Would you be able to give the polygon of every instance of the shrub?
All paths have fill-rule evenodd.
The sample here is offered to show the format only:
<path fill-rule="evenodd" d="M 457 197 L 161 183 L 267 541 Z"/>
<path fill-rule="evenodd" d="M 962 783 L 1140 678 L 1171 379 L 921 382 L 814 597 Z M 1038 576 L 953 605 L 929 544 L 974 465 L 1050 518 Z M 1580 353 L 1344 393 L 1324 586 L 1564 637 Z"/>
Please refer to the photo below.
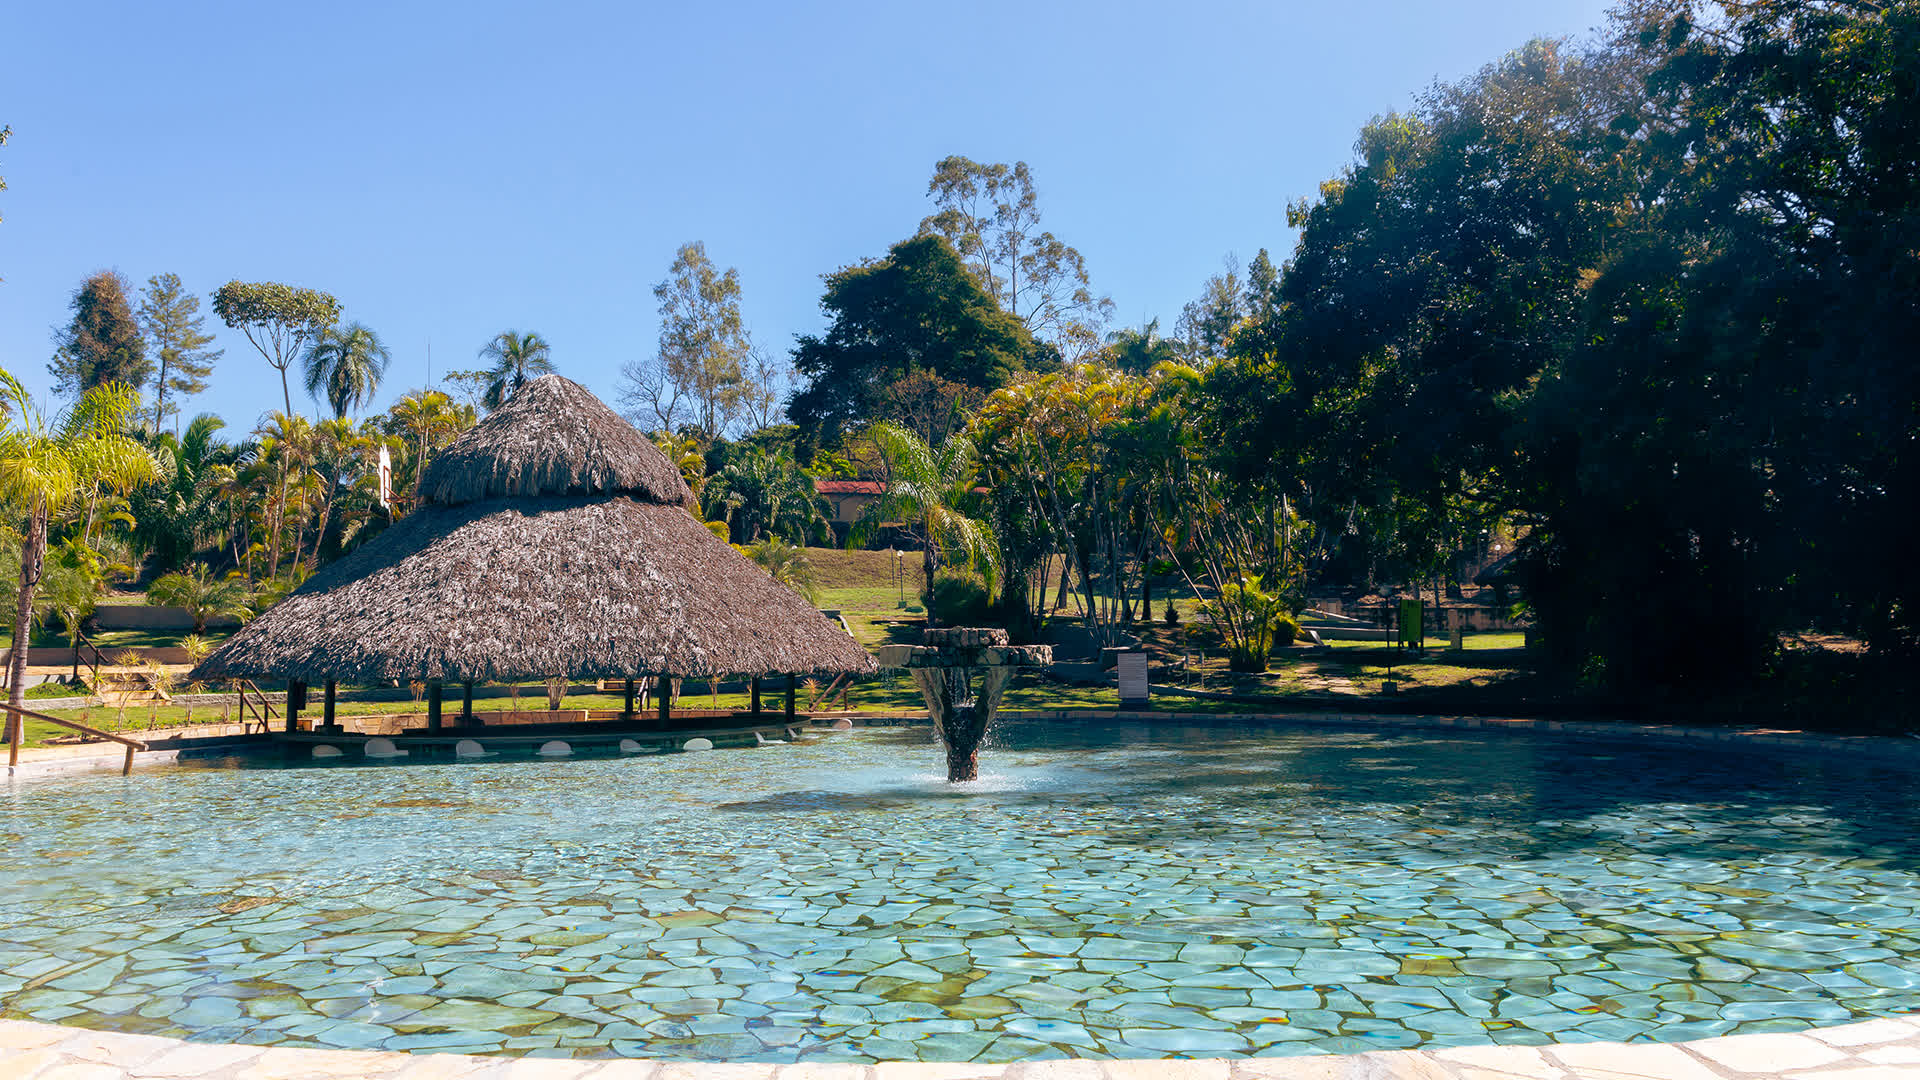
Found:
<path fill-rule="evenodd" d="M 1280 593 L 1264 591 L 1261 577 L 1249 575 L 1224 587 L 1217 596 L 1203 603 L 1200 608 L 1229 644 L 1229 669 L 1241 672 L 1265 672 L 1272 650 L 1280 643 L 1291 643 L 1300 626 L 1286 610 L 1284 597 Z"/>
<path fill-rule="evenodd" d="M 980 625 L 986 620 L 990 599 L 986 583 L 980 575 L 969 570 L 943 569 L 936 571 L 930 598 L 930 610 L 933 618 L 943 625 L 951 626 Z"/>

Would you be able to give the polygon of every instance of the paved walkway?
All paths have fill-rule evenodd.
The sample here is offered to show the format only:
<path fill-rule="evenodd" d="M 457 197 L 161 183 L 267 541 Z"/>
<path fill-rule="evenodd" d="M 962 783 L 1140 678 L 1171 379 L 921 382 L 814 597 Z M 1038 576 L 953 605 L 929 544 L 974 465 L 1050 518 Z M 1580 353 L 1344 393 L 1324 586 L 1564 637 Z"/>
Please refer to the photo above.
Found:
<path fill-rule="evenodd" d="M 1736 1036 L 1676 1044 L 1583 1043 L 1544 1047 L 1483 1047 L 1268 1059 L 1211 1060 L 1051 1061 L 1003 1065 L 917 1063 L 766 1065 L 659 1062 L 633 1059 L 598 1061 L 293 1049 L 192 1043 L 157 1037 L 105 1033 L 32 1022 L 0 1020 L 0 1076 L 10 1080 L 551 1080 L 1903 1080 L 1920 1077 L 1920 1019 L 1883 1019 L 1801 1033 Z"/>

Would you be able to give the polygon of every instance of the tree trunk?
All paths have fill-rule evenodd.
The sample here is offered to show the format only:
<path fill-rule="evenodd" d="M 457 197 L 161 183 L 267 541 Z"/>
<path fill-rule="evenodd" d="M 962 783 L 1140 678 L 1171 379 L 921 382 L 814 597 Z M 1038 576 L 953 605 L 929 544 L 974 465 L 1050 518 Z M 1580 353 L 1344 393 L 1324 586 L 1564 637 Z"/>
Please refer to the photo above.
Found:
<path fill-rule="evenodd" d="M 328 496 L 323 505 L 323 509 L 311 556 L 310 569 L 317 571 L 320 554 L 327 528 L 330 523 L 331 510 L 338 485 L 337 480 L 330 484 Z"/>
<path fill-rule="evenodd" d="M 45 513 L 37 512 L 29 519 L 21 547 L 21 568 L 20 585 L 14 620 L 13 643 L 10 670 L 9 704 L 15 708 L 23 707 L 34 595 L 40 581 L 46 544 L 48 523 Z M 17 713 L 9 713 L 4 728 L 6 742 L 11 743 L 21 738 L 21 719 Z"/>
<path fill-rule="evenodd" d="M 279 471 L 279 479 L 273 525 L 270 540 L 270 563 L 266 573 L 269 578 L 277 575 L 280 547 L 285 521 L 286 485 L 286 470 L 283 462 Z"/>
<path fill-rule="evenodd" d="M 923 600 L 926 610 L 925 626 L 929 628 L 937 626 L 937 620 L 933 605 L 935 566 L 933 544 L 930 536 L 923 550 Z"/>

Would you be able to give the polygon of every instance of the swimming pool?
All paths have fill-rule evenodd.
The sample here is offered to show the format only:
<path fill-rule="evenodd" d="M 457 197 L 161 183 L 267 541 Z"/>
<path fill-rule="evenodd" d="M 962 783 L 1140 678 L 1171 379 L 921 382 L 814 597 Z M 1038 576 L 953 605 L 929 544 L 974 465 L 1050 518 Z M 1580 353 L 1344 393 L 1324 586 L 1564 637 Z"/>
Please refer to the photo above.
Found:
<path fill-rule="evenodd" d="M 1450 732 L 1012 722 L 998 728 L 978 784 L 948 786 L 927 727 L 877 728 L 766 749 L 625 758 L 179 769 L 14 782 L 0 798 L 11 861 L 0 879 L 0 1014 L 204 1040 L 307 1046 L 771 1061 L 1274 1055 L 1454 1044 L 1689 1038 L 1806 1027 L 1920 1008 L 1920 856 L 1910 774 L 1839 759 Z"/>

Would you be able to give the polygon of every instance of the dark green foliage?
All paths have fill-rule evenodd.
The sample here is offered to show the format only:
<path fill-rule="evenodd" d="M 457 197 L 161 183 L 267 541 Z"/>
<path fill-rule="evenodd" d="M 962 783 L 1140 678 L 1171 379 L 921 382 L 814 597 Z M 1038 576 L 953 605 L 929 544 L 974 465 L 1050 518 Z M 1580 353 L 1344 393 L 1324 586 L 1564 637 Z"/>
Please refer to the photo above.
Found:
<path fill-rule="evenodd" d="M 988 587 L 981 575 L 970 570 L 942 568 L 935 573 L 930 596 L 929 610 L 935 621 L 943 626 L 976 626 L 985 624 L 989 616 L 990 607 Z"/>
<path fill-rule="evenodd" d="M 151 548 L 154 566 L 161 570 L 175 569 L 217 541 L 229 523 L 224 489 L 241 457 L 240 449 L 215 438 L 224 423 L 212 414 L 200 414 L 190 421 L 181 435 L 165 432 L 152 435 L 147 443 L 160 471 L 156 482 L 134 488 L 126 497 L 135 522 L 134 537 Z"/>
<path fill-rule="evenodd" d="M 128 281 L 115 271 L 101 271 L 91 275 L 73 295 L 70 306 L 73 313 L 70 322 L 56 334 L 56 353 L 48 368 L 55 378 L 55 392 L 77 396 L 94 386 L 118 382 L 140 390 L 151 374 L 153 366 L 146 353 L 146 344 L 130 306 Z"/>
<path fill-rule="evenodd" d="M 1784 1 L 1762 4 L 1633 4 L 1612 44 L 1582 52 L 1538 41 L 1460 85 L 1437 87 L 1413 114 L 1377 120 L 1362 133 L 1356 164 L 1291 213 L 1302 238 L 1266 312 L 1250 288 L 1253 318 L 1234 334 L 1233 357 L 1207 374 L 1208 395 L 1245 471 L 1281 482 L 1330 543 L 1318 566 L 1363 580 L 1419 581 L 1435 573 L 1447 553 L 1504 522 L 1522 536 L 1517 572 L 1552 657 L 1601 684 L 1638 695 L 1669 686 L 1705 693 L 1768 668 L 1781 630 L 1811 625 L 1864 634 L 1882 652 L 1920 648 L 1920 369 L 1911 360 L 1920 318 L 1920 4 Z"/>
<path fill-rule="evenodd" d="M 727 451 L 715 456 L 725 463 L 708 477 L 701 491 L 702 509 L 708 521 L 727 521 L 733 543 L 746 545 L 770 536 L 801 546 L 826 540 L 829 534 L 825 509 L 813 486 L 812 479 L 797 464 L 790 449 L 750 443 L 729 444 Z"/>
<path fill-rule="evenodd" d="M 793 353 L 796 371 L 811 381 L 789 401 L 788 415 L 814 445 L 838 445 L 847 432 L 880 413 L 889 387 L 907 375 L 920 371 L 982 390 L 995 389 L 1041 354 L 1018 320 L 1000 310 L 965 267 L 951 245 L 940 236 L 924 235 L 894 245 L 886 258 L 849 267 L 829 276 L 821 305 L 833 321 L 824 337 L 801 336 Z"/>

